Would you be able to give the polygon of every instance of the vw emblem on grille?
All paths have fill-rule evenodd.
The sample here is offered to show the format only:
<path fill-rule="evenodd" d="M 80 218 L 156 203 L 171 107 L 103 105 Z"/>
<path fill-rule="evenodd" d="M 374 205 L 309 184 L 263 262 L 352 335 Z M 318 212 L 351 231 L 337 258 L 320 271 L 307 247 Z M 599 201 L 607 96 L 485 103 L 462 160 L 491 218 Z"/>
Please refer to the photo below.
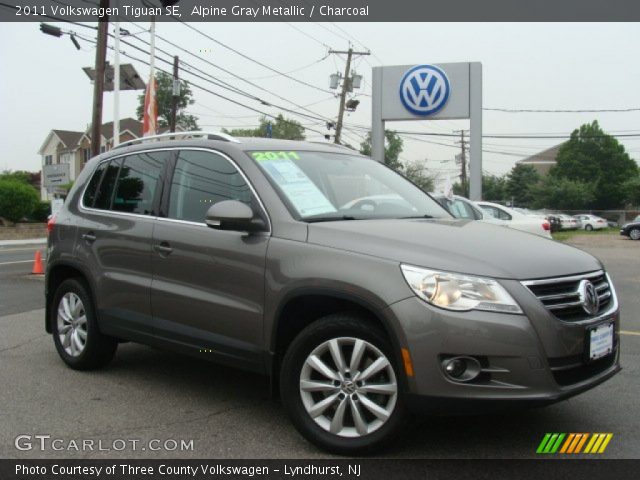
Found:
<path fill-rule="evenodd" d="M 592 315 L 596 315 L 599 309 L 599 299 L 598 294 L 594 285 L 588 280 L 585 279 L 580 282 L 578 289 L 579 297 L 583 308 L 588 314 Z"/>
<path fill-rule="evenodd" d="M 400 83 L 400 98 L 405 108 L 415 115 L 426 116 L 434 114 L 444 107 L 450 95 L 450 85 L 448 77 L 443 70 L 435 66 L 429 65 L 419 65 L 408 70 L 404 75 Z"/>

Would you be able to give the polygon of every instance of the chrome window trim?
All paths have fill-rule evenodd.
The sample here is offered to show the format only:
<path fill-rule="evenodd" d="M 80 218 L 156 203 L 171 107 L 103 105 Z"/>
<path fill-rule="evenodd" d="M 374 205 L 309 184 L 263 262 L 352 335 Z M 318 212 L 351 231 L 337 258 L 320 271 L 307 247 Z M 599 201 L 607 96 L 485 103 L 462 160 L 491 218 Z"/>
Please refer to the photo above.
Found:
<path fill-rule="evenodd" d="M 249 187 L 255 197 L 267 220 L 268 231 L 260 233 L 272 235 L 272 223 L 266 207 L 252 184 L 246 175 L 233 159 L 228 155 L 223 152 L 212 148 L 198 147 L 162 147 L 160 148 L 154 148 L 133 152 L 123 153 L 106 158 L 98 162 L 82 191 L 78 204 L 79 209 L 86 212 L 120 216 L 127 216 L 174 222 L 200 226 L 207 226 L 206 222 L 194 222 L 171 218 L 116 211 L 112 210 L 103 210 L 85 206 L 83 202 L 84 197 L 89 184 L 98 167 L 103 163 L 128 156 L 146 153 L 169 151 L 182 151 L 186 150 L 195 151 L 203 151 L 213 153 L 219 155 L 228 161 L 240 174 Z"/>

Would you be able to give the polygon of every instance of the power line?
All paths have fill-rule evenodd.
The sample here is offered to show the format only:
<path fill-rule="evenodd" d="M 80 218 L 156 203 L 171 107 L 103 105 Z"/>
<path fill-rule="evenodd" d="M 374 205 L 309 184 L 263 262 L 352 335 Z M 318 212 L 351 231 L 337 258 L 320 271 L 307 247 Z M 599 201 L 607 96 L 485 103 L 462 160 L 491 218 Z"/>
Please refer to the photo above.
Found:
<path fill-rule="evenodd" d="M 488 111 L 492 111 L 508 113 L 614 113 L 635 112 L 640 111 L 640 107 L 624 108 L 614 109 L 616 108 L 600 109 L 525 109 L 503 108 L 492 108 L 486 107 L 482 110 Z"/>
<path fill-rule="evenodd" d="M 327 93 L 332 93 L 327 90 L 321 88 L 299 79 L 282 72 L 251 57 L 237 50 L 214 38 L 200 30 L 199 30 L 190 24 L 176 19 L 179 23 L 196 32 L 226 49 L 238 55 L 247 60 L 257 64 L 264 68 L 269 70 L 279 75 L 289 79 L 295 82 L 313 89 Z"/>

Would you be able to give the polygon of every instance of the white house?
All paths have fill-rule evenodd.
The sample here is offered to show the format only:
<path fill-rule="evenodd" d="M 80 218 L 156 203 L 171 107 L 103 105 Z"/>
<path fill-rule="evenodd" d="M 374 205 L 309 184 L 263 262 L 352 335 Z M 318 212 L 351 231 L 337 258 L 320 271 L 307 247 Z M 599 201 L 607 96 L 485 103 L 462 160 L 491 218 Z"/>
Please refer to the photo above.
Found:
<path fill-rule="evenodd" d="M 74 181 L 78 176 L 84 166 L 91 157 L 91 140 L 90 127 L 85 131 L 51 130 L 38 152 L 42 159 L 42 169 L 41 196 L 42 200 L 51 200 L 63 192 L 60 187 Z M 142 123 L 132 118 L 120 119 L 120 142 L 131 140 L 142 136 Z M 101 139 L 101 152 L 110 150 L 113 145 L 113 122 L 102 124 Z"/>

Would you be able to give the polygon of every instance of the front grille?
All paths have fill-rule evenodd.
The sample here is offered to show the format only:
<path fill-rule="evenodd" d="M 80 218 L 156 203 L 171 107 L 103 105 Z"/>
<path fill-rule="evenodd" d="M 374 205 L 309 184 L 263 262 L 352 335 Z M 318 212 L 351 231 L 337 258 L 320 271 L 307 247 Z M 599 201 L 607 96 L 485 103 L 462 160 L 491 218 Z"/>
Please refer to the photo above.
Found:
<path fill-rule="evenodd" d="M 553 315 L 562 320 L 572 322 L 587 320 L 604 312 L 608 309 L 612 301 L 612 292 L 607 277 L 603 271 L 588 274 L 550 279 L 522 282 L 543 304 Z M 584 278 L 594 284 L 600 301 L 598 312 L 594 315 L 590 315 L 584 310 L 579 291 L 579 284 Z"/>
<path fill-rule="evenodd" d="M 556 359 L 549 359 L 551 370 L 555 380 L 560 386 L 566 386 L 579 383 L 599 374 L 610 368 L 614 365 L 616 357 L 616 348 L 612 353 L 595 361 L 586 364 L 582 362 L 581 356 L 560 358 Z"/>

